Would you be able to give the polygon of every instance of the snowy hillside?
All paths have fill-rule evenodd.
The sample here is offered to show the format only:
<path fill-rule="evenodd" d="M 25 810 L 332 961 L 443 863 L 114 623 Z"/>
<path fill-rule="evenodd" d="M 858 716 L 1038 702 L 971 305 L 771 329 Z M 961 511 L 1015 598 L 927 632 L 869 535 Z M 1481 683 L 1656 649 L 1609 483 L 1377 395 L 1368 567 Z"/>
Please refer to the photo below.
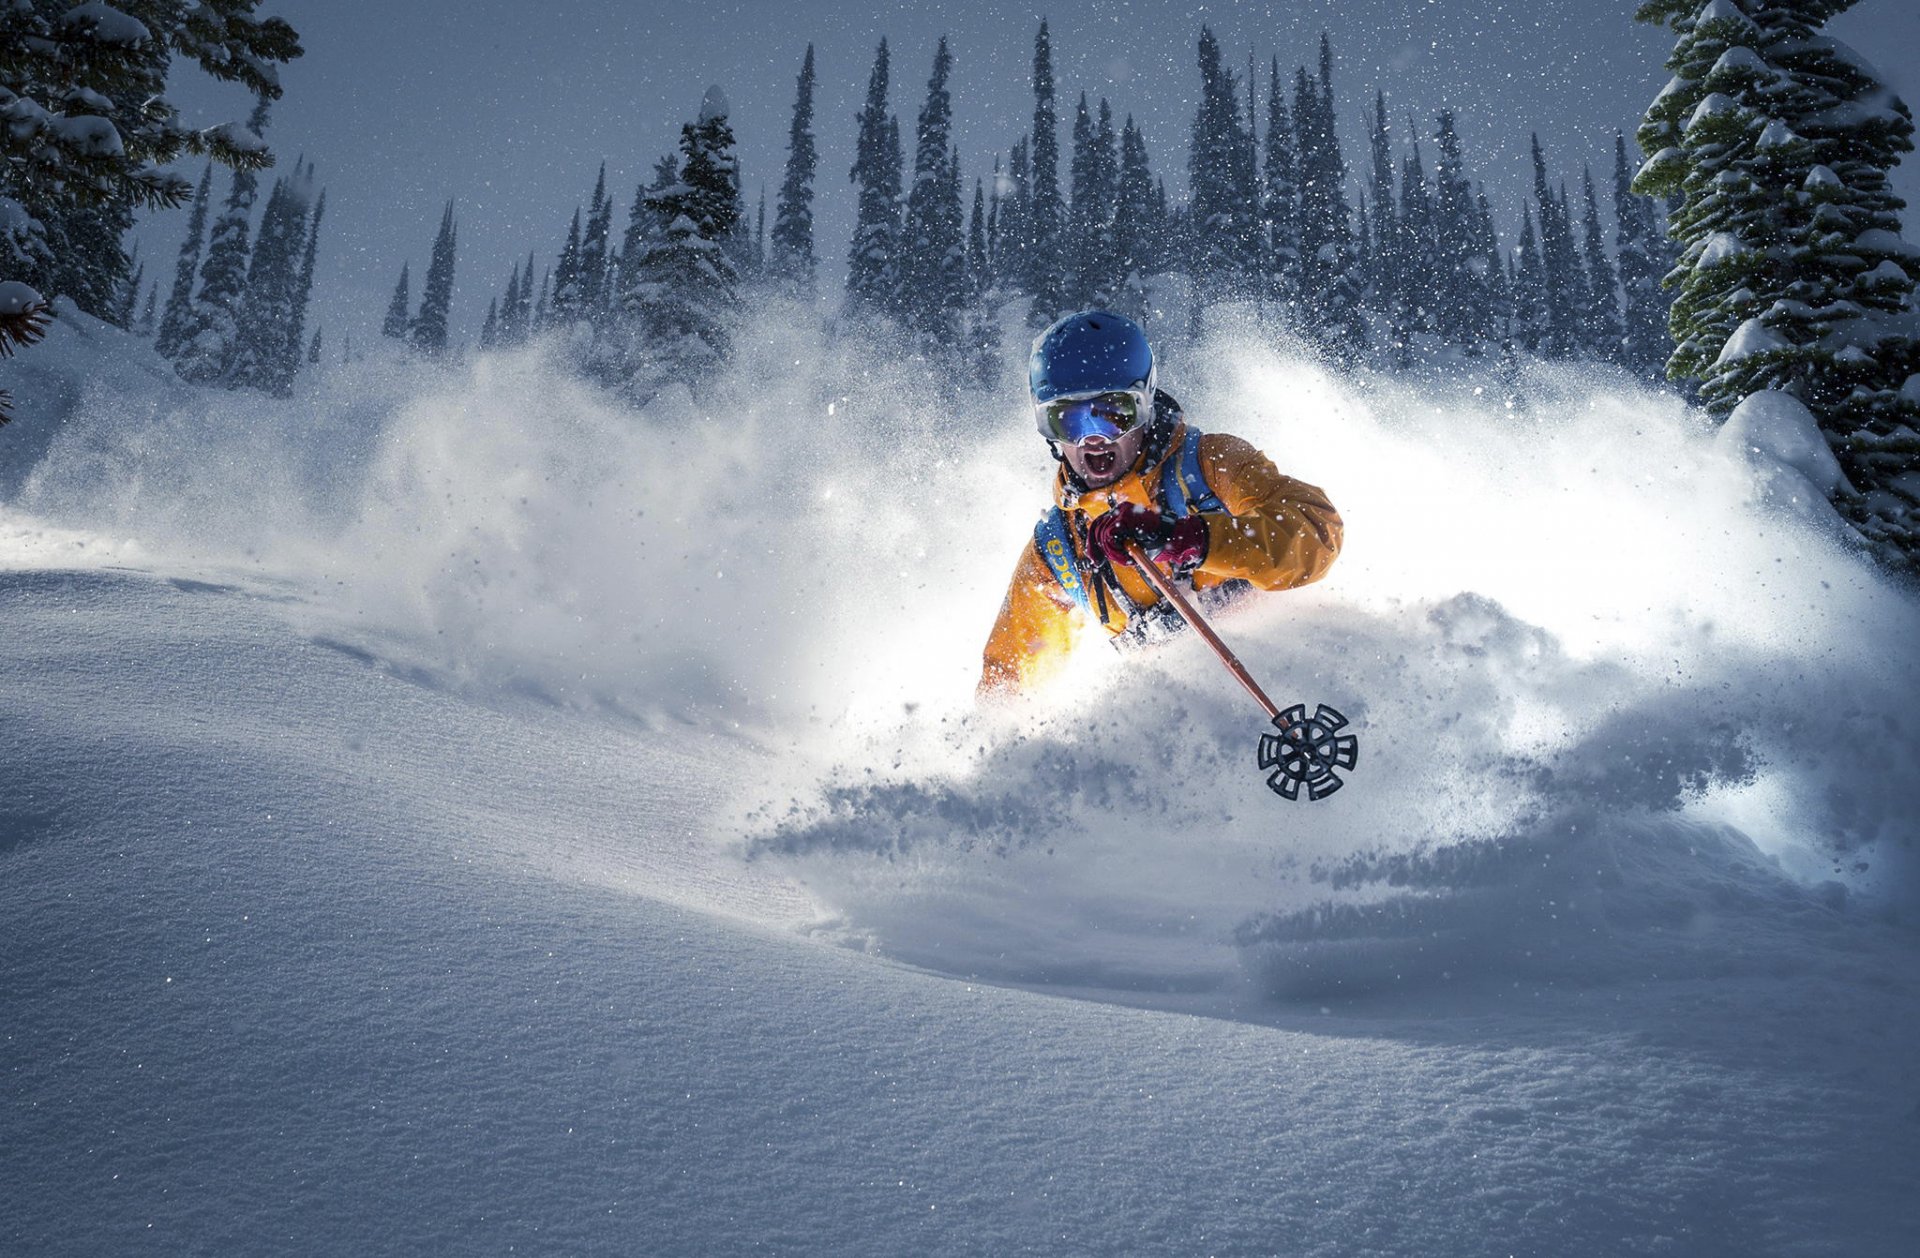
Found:
<path fill-rule="evenodd" d="M 1220 627 L 1277 699 L 1333 703 L 1356 721 L 1363 749 L 1347 790 L 1318 805 L 1277 801 L 1252 766 L 1260 714 L 1195 641 L 1129 663 L 1092 649 L 1061 688 L 1012 711 L 974 710 L 978 652 L 1051 467 L 1013 386 L 957 409 L 906 363 L 887 366 L 770 310 L 710 399 L 666 395 L 639 417 L 525 351 L 444 367 L 372 359 L 304 378 L 290 402 L 186 389 L 139 342 L 70 312 L 9 371 L 20 419 L 0 436 L 0 724 L 9 747 L 0 826 L 0 1253 L 523 1253 L 1904 1254 L 1920 1234 L 1914 832 L 1920 812 L 1920 607 L 1845 549 L 1792 416 L 1754 413 L 1716 433 L 1673 401 L 1599 371 L 1535 371 L 1516 386 L 1333 377 L 1229 334 L 1168 348 L 1169 385 L 1202 425 L 1246 435 L 1341 506 L 1349 547 L 1327 582 L 1224 618 Z"/>

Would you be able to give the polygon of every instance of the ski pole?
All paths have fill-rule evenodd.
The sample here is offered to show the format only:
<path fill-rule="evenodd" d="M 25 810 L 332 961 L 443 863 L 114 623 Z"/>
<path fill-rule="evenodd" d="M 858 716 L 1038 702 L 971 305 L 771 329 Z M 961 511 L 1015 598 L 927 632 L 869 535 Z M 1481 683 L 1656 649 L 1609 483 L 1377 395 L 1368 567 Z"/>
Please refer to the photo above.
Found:
<path fill-rule="evenodd" d="M 1262 734 L 1257 761 L 1261 771 L 1271 770 L 1266 785 L 1287 800 L 1297 799 L 1303 784 L 1310 800 L 1319 801 L 1345 785 L 1335 769 L 1352 769 L 1357 761 L 1357 737 L 1339 732 L 1350 723 L 1341 713 L 1322 703 L 1310 719 L 1301 703 L 1282 711 L 1264 692 L 1245 667 L 1169 577 L 1136 544 L 1128 543 L 1125 551 L 1160 596 L 1168 600 L 1268 714 L 1278 734 Z"/>

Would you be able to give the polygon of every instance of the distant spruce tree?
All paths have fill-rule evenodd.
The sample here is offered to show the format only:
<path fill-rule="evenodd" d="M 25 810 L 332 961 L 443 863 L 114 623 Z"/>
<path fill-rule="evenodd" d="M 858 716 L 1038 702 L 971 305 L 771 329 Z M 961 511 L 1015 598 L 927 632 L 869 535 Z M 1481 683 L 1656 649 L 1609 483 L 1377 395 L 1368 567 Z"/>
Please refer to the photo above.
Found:
<path fill-rule="evenodd" d="M 1030 274 L 1029 258 L 1031 250 L 1031 171 L 1029 138 L 1022 136 L 1014 142 L 1009 157 L 1006 186 L 999 198 L 999 212 L 997 218 L 997 245 L 994 251 L 995 265 L 999 283 L 1007 289 L 1032 295 L 1025 287 Z"/>
<path fill-rule="evenodd" d="M 1330 41 L 1323 35 L 1320 43 L 1318 76 L 1308 76 L 1303 67 L 1296 76 L 1294 117 L 1300 166 L 1301 208 L 1302 305 L 1308 331 L 1317 339 L 1324 351 L 1335 358 L 1350 359 L 1367 345 L 1367 329 L 1362 310 L 1365 276 L 1355 250 L 1350 208 L 1345 194 L 1346 168 L 1336 134 Z"/>
<path fill-rule="evenodd" d="M 1514 348 L 1532 354 L 1543 353 L 1548 342 L 1548 312 L 1546 280 L 1543 261 L 1537 242 L 1531 207 L 1523 207 L 1523 227 L 1511 278 L 1512 337 Z"/>
<path fill-rule="evenodd" d="M 298 275 L 295 281 L 284 336 L 280 371 L 271 386 L 276 395 L 284 395 L 291 391 L 292 382 L 299 371 L 303 352 L 305 322 L 311 302 L 317 264 L 319 234 L 326 207 L 326 195 L 323 188 L 314 203 L 305 227 L 305 243 Z M 307 361 L 318 361 L 317 356 L 310 354 Z M 313 173 L 309 165 L 308 182 L 312 181 Z"/>
<path fill-rule="evenodd" d="M 1430 288 L 1434 304 L 1432 320 L 1435 331 L 1448 342 L 1473 351 L 1487 338 L 1477 324 L 1489 298 L 1484 281 L 1486 252 L 1477 210 L 1452 112 L 1442 110 L 1435 119 L 1436 158 L 1432 186 L 1431 213 L 1435 268 Z"/>
<path fill-rule="evenodd" d="M 269 388 L 279 375 L 298 268 L 298 255 L 304 228 L 305 208 L 290 179 L 275 179 L 260 221 L 241 298 L 235 340 L 220 382 L 230 387 Z"/>
<path fill-rule="evenodd" d="M 1367 263 L 1370 287 L 1369 304 L 1387 314 L 1396 347 L 1404 352 L 1413 329 L 1414 296 L 1409 290 L 1406 259 L 1401 234 L 1401 218 L 1396 212 L 1394 166 L 1384 92 L 1376 92 L 1375 108 L 1369 135 L 1371 170 L 1368 213 L 1362 216 L 1362 223 L 1370 228 L 1370 248 L 1362 251 Z"/>
<path fill-rule="evenodd" d="M 607 306 L 608 253 L 612 214 L 612 200 L 606 189 L 604 161 L 599 168 L 581 241 L 577 279 L 579 316 L 598 322 L 603 318 Z"/>
<path fill-rule="evenodd" d="M 206 166 L 194 198 L 186 233 L 179 254 L 172 286 L 155 337 L 155 350 L 162 356 L 171 359 L 177 355 L 192 327 L 192 294 L 204 244 L 212 175 L 212 162 Z"/>
<path fill-rule="evenodd" d="M 403 264 L 403 268 L 383 320 L 382 335 L 391 338 L 405 340 L 410 322 L 409 311 L 409 269 L 407 264 Z"/>
<path fill-rule="evenodd" d="M 1406 305 L 1403 327 L 1412 332 L 1432 333 L 1439 332 L 1440 261 L 1431 187 L 1426 178 L 1421 147 L 1416 136 L 1403 162 L 1399 214 L 1403 295 Z"/>
<path fill-rule="evenodd" d="M 917 121 L 913 184 L 908 195 L 898 271 L 900 287 L 893 304 L 928 347 L 951 347 L 958 332 L 957 322 L 967 299 L 966 256 L 963 217 L 959 202 L 957 162 L 951 151 L 952 110 L 948 82 L 953 62 L 945 37 L 938 41 L 927 97 Z"/>
<path fill-rule="evenodd" d="M 768 260 L 769 275 L 795 295 L 810 299 L 815 291 L 816 269 L 812 210 L 817 163 L 817 151 L 812 126 L 815 79 L 814 47 L 809 43 L 800 72 L 790 128 L 786 166 L 778 198 Z"/>
<path fill-rule="evenodd" d="M 1059 155 L 1050 33 L 1047 22 L 1043 20 L 1036 36 L 1032 81 L 1035 103 L 1031 139 L 1031 189 L 1026 218 L 1025 289 L 1032 297 L 1028 323 L 1041 328 L 1068 311 L 1064 288 L 1066 280 L 1065 208 L 1059 181 Z"/>
<path fill-rule="evenodd" d="M 229 196 L 212 226 L 205 259 L 200 271 L 200 285 L 191 309 L 191 324 L 175 359 L 177 373 L 190 382 L 209 383 L 225 378 L 236 346 L 250 254 L 250 222 L 257 191 L 256 168 L 240 167 L 234 171 Z M 248 131 L 256 138 L 264 133 L 268 117 L 269 97 L 261 94 L 248 121 Z"/>
<path fill-rule="evenodd" d="M 557 326 L 566 326 L 584 313 L 582 284 L 583 256 L 581 210 L 575 206 L 567 235 L 554 268 L 553 283 L 548 310 L 548 323 Z"/>
<path fill-rule="evenodd" d="M 1895 566 L 1920 569 L 1920 339 L 1911 308 L 1920 251 L 1901 238 L 1900 208 L 1887 172 L 1913 145 L 1912 114 L 1861 56 L 1820 32 L 1826 21 L 1852 7 L 1853 0 L 1718 0 L 1703 7 L 1669 0 L 1644 0 L 1635 16 L 1673 29 L 1677 42 L 1667 65 L 1675 77 L 1650 107 L 1637 135 L 1642 150 L 1652 155 L 1634 182 L 1642 194 L 1684 197 L 1668 228 L 1685 249 L 1674 271 L 1672 378 L 1700 381 L 1700 399 L 1714 415 L 1726 415 L 1745 398 L 1767 390 L 1788 394 L 1811 410 L 1846 476 L 1835 502 L 1879 556 Z"/>
<path fill-rule="evenodd" d="M 1262 230 L 1265 281 L 1261 291 L 1268 300 L 1278 303 L 1290 322 L 1297 322 L 1300 287 L 1299 176 L 1293 123 L 1287 111 L 1277 56 L 1270 63 L 1267 122 L 1263 157 Z"/>
<path fill-rule="evenodd" d="M 1656 217 L 1654 199 L 1633 192 L 1624 136 L 1616 135 L 1613 204 L 1616 224 L 1615 245 L 1622 296 L 1623 318 L 1622 363 L 1647 379 L 1664 379 L 1666 359 L 1673 346 L 1666 329 L 1672 299 L 1660 287 L 1666 268 L 1663 258 L 1662 229 Z"/>
<path fill-rule="evenodd" d="M 1065 305 L 1076 308 L 1111 307 L 1118 296 L 1125 274 L 1118 270 L 1114 220 L 1118 180 L 1118 159 L 1110 105 L 1104 98 L 1100 102 L 1098 124 L 1092 119 L 1083 93 L 1077 106 L 1073 134 L 1073 151 L 1070 165 L 1072 194 L 1068 217 L 1069 268 Z"/>
<path fill-rule="evenodd" d="M 623 310 L 635 332 L 639 359 L 630 387 L 643 392 L 669 381 L 680 381 L 699 393 L 713 370 L 732 356 L 732 328 L 740 310 L 739 279 L 732 243 L 738 239 L 741 214 L 734 140 L 726 97 L 716 86 L 703 99 L 698 122 L 683 125 L 680 142 L 681 160 L 676 183 L 649 195 L 646 209 L 663 228 L 646 246 L 634 269 L 635 285 L 623 298 Z"/>
<path fill-rule="evenodd" d="M 1482 188 L 1476 190 L 1474 224 L 1475 257 L 1469 263 L 1471 277 L 1469 290 L 1477 295 L 1468 304 L 1467 317 L 1463 326 L 1469 353 L 1480 353 L 1490 346 L 1511 355 L 1512 296 L 1506 261 L 1487 196 Z"/>
<path fill-rule="evenodd" d="M 1581 314 L 1587 295 L 1573 241 L 1571 226 L 1564 202 L 1550 187 L 1543 151 L 1536 133 L 1531 140 L 1535 203 L 1538 215 L 1542 290 L 1545 320 L 1538 351 L 1550 358 L 1574 357 L 1582 345 Z"/>
<path fill-rule="evenodd" d="M 1588 354 L 1602 361 L 1619 362 L 1624 358 L 1624 333 L 1616 272 L 1606 252 L 1593 176 L 1589 167 L 1583 169 L 1584 215 L 1584 259 L 1588 283 L 1588 296 L 1583 313 L 1583 342 Z"/>
<path fill-rule="evenodd" d="M 1123 123 L 1115 191 L 1112 244 L 1118 288 L 1113 300 L 1114 310 L 1137 318 L 1144 317 L 1149 306 L 1148 276 L 1157 270 L 1157 252 L 1165 228 L 1158 220 L 1158 201 L 1144 136 L 1130 114 Z"/>
<path fill-rule="evenodd" d="M 887 41 L 883 38 L 879 44 L 862 111 L 857 117 L 856 158 L 849 177 L 857 189 L 857 217 L 849 254 L 847 302 L 850 313 L 866 317 L 895 315 L 899 283 L 902 176 L 903 159 L 897 119 L 887 109 L 890 70 Z"/>
<path fill-rule="evenodd" d="M 1242 122 L 1238 88 L 1232 71 L 1223 64 L 1219 42 L 1209 28 L 1203 27 L 1197 51 L 1201 85 L 1189 152 L 1190 207 L 1198 250 L 1190 263 L 1199 303 L 1249 294 L 1259 270 L 1258 249 L 1259 192 L 1252 167 L 1253 144 L 1248 123 Z"/>
<path fill-rule="evenodd" d="M 451 199 L 445 207 L 431 252 L 418 310 L 408 327 L 408 340 L 415 349 L 432 356 L 442 356 L 449 350 L 449 317 L 453 290 L 458 234 Z"/>

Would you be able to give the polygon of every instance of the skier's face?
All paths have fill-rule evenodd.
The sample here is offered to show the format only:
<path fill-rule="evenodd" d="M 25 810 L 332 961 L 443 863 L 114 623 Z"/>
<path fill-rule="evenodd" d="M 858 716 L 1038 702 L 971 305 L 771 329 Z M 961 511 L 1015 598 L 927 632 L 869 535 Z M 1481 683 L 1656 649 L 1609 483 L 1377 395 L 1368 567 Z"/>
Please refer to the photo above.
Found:
<path fill-rule="evenodd" d="M 1130 471 L 1139 457 L 1144 442 L 1145 428 L 1143 424 L 1110 440 L 1097 434 L 1077 443 L 1062 443 L 1063 457 L 1079 479 L 1090 488 L 1101 488 L 1113 483 Z"/>

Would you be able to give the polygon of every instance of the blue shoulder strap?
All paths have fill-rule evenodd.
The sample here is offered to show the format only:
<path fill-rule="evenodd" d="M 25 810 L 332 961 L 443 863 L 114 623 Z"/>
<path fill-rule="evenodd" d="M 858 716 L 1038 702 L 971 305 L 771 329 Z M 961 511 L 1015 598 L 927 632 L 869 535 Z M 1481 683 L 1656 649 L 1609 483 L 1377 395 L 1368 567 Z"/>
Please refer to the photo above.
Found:
<path fill-rule="evenodd" d="M 1084 573 L 1078 561 L 1064 513 L 1056 506 L 1045 512 L 1036 526 L 1034 536 L 1035 546 L 1060 585 L 1090 617 L 1094 614 Z"/>
<path fill-rule="evenodd" d="M 1199 449 L 1201 433 L 1190 424 L 1180 448 L 1163 466 L 1160 488 L 1165 511 L 1181 519 L 1192 513 L 1221 512 L 1225 506 L 1211 489 L 1204 476 L 1201 466 Z"/>

